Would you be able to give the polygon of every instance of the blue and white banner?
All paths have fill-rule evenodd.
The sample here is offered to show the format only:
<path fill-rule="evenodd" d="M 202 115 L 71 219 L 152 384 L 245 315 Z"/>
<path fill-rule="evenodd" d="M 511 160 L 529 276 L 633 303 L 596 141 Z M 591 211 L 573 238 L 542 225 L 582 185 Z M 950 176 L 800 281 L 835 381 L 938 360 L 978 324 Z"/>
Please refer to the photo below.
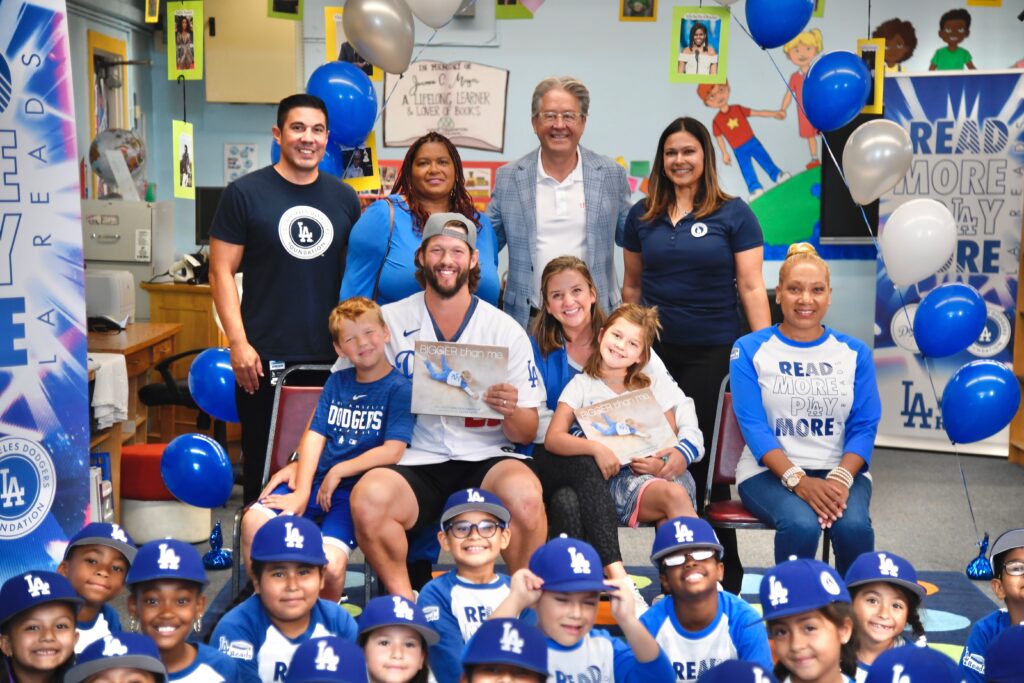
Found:
<path fill-rule="evenodd" d="M 876 319 L 874 356 L 884 411 L 878 437 L 878 445 L 948 451 L 953 449 L 944 431 L 936 395 L 940 397 L 948 379 L 963 364 L 979 357 L 1012 363 L 1022 224 L 1022 191 L 1024 187 L 1024 72 L 965 72 L 954 75 L 902 75 L 886 77 L 884 97 L 885 116 L 907 129 L 913 145 L 914 161 L 906 178 L 881 200 L 880 231 L 895 208 L 915 198 L 931 198 L 946 204 L 957 222 L 958 238 L 955 263 L 919 285 L 897 289 L 888 277 L 880 255 L 877 261 Z M 954 356 L 929 361 L 934 388 L 913 336 L 912 319 L 919 302 L 932 288 L 949 281 L 966 282 L 979 290 L 988 307 L 988 321 L 979 339 L 967 350 Z M 985 441 L 957 446 L 961 452 L 1007 456 L 1008 428 Z"/>
<path fill-rule="evenodd" d="M 27 569 L 52 569 L 60 558 L 68 537 L 83 525 L 88 501 L 88 461 L 89 441 L 85 321 L 79 187 L 67 20 L 64 0 L 6 0 L 0 3 L 0 549 L 0 580 Z"/>

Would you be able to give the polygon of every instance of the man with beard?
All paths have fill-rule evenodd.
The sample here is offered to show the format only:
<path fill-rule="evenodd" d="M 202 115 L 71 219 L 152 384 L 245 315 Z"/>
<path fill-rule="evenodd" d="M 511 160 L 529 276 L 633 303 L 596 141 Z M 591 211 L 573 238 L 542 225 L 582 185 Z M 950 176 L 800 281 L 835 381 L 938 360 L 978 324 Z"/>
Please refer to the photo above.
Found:
<path fill-rule="evenodd" d="M 381 308 L 392 335 L 386 351 L 390 361 L 407 376 L 412 377 L 416 341 L 438 341 L 507 347 L 508 351 L 507 381 L 490 386 L 482 394 L 482 400 L 504 419 L 487 419 L 418 415 L 412 439 L 399 464 L 366 472 L 355 487 L 350 500 L 358 544 L 390 593 L 414 598 L 406 566 L 408 550 L 407 533 L 414 535 L 425 527 L 436 524 L 447 497 L 459 489 L 482 488 L 495 493 L 509 510 L 517 526 L 503 555 L 511 573 L 527 565 L 531 553 L 546 540 L 546 522 L 540 482 L 514 451 L 513 444 L 533 442 L 538 425 L 537 407 L 545 401 L 544 384 L 534 365 L 530 340 L 515 320 L 473 295 L 480 278 L 475 224 L 459 213 L 435 213 L 427 220 L 416 256 L 416 279 L 425 290 Z M 471 534 L 474 543 L 488 544 L 499 540 Z"/>

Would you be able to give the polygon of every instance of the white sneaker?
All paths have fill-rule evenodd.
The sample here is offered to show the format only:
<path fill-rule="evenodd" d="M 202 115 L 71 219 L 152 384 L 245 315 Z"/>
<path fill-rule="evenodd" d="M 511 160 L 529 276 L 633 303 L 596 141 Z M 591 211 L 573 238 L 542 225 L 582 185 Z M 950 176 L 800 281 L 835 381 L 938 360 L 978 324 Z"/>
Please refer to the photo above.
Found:
<path fill-rule="evenodd" d="M 789 173 L 783 171 L 779 175 L 775 180 L 776 184 L 783 182 L 791 177 Z"/>
<path fill-rule="evenodd" d="M 749 196 L 749 200 L 752 201 L 764 194 L 764 190 L 761 188 L 759 188 L 751 192 Z"/>
<path fill-rule="evenodd" d="M 633 592 L 633 596 L 635 604 L 635 613 L 638 618 L 644 614 L 649 608 L 648 604 L 640 592 L 635 582 L 631 580 L 631 584 Z"/>

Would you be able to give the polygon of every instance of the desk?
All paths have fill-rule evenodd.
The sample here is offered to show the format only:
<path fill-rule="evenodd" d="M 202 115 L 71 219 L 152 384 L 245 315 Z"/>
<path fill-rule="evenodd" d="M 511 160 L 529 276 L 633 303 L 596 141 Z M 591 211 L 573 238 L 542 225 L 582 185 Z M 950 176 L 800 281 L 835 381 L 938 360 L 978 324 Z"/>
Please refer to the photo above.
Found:
<path fill-rule="evenodd" d="M 115 425 L 106 433 L 90 435 L 90 451 L 108 451 L 111 455 L 111 474 L 114 497 L 115 521 L 120 521 L 120 463 L 121 445 L 125 443 L 147 443 L 148 416 L 147 407 L 138 400 L 138 388 L 147 381 L 149 370 L 161 360 L 174 353 L 174 335 L 181 331 L 183 325 L 172 323 L 136 323 L 128 325 L 125 331 L 116 334 L 88 333 L 87 351 L 98 353 L 117 353 L 125 355 L 128 380 L 128 422 L 122 423 L 123 429 L 119 434 Z"/>

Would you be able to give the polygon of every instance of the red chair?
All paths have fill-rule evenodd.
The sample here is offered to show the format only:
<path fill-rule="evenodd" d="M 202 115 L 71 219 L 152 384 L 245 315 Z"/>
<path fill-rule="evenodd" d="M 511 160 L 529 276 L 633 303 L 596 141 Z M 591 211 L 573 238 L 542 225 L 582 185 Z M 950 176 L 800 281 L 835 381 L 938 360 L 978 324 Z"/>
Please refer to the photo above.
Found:
<path fill-rule="evenodd" d="M 729 378 L 727 374 L 721 385 L 717 407 L 714 433 L 709 452 L 708 477 L 704 505 L 704 518 L 715 528 L 748 529 L 774 529 L 748 511 L 740 500 L 711 501 L 712 484 L 734 485 L 737 466 L 746 444 L 733 408 L 732 395 L 728 390 Z M 830 538 L 826 529 L 822 552 L 822 561 L 829 564 Z"/>

